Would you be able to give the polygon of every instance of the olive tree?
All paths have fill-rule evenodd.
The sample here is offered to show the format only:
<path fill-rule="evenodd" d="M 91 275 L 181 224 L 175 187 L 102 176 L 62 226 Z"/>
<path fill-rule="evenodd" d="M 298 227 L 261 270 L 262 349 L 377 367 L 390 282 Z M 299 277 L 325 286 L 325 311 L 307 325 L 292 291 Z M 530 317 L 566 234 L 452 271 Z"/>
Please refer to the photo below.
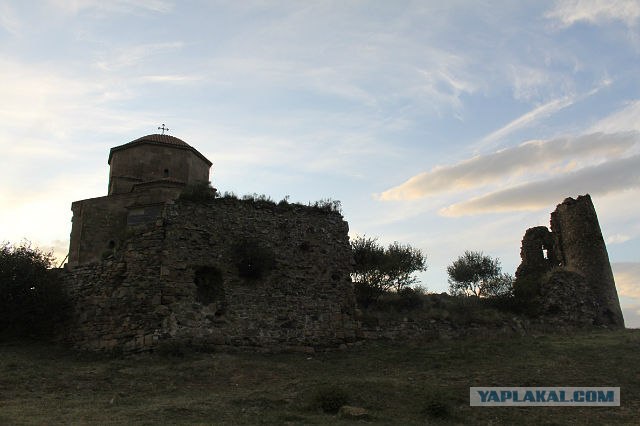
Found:
<path fill-rule="evenodd" d="M 492 297 L 505 295 L 511 292 L 513 287 L 513 278 L 510 274 L 502 273 L 499 259 L 494 259 L 477 251 L 464 251 L 466 252 L 446 268 L 449 276 L 449 287 L 451 295 L 463 295 L 481 297 Z"/>
<path fill-rule="evenodd" d="M 385 292 L 398 291 L 409 287 L 418 282 L 418 278 L 413 273 L 426 270 L 426 257 L 422 251 L 407 244 L 401 244 L 396 241 L 385 248 L 378 243 L 376 238 L 368 238 L 363 236 L 355 238 L 350 242 L 355 263 L 352 274 L 352 279 L 357 289 L 361 294 L 366 293 L 368 299 L 374 299 Z"/>

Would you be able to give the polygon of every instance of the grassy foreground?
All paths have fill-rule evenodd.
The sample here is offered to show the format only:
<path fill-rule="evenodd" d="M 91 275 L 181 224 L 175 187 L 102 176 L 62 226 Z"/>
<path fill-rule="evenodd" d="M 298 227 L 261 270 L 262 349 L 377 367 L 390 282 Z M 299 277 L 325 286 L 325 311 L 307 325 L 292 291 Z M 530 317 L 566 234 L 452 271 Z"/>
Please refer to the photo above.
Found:
<path fill-rule="evenodd" d="M 0 343 L 0 425 L 38 424 L 349 424 L 357 422 L 323 412 L 320 406 L 342 396 L 349 404 L 367 408 L 370 424 L 527 424 L 544 425 L 567 424 L 637 424 L 640 412 L 640 329 L 616 332 L 581 333 L 571 336 L 554 335 L 500 339 L 475 339 L 397 344 L 369 342 L 345 351 L 312 354 L 204 353 L 185 352 L 183 356 L 151 354 L 122 359 L 80 353 L 39 343 L 20 342 Z M 620 386 L 622 407 L 527 407 L 495 408 L 469 407 L 469 386 Z"/>

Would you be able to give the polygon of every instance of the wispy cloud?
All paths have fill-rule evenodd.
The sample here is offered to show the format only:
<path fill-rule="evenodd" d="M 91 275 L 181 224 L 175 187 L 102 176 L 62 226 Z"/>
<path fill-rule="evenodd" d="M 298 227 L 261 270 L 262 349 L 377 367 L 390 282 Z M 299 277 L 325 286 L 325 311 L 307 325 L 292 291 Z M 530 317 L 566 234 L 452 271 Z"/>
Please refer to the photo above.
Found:
<path fill-rule="evenodd" d="M 600 24 L 612 21 L 621 21 L 630 26 L 636 25 L 640 17 L 640 3 L 636 0 L 561 0 L 546 14 L 547 18 L 553 19 L 558 21 L 561 27 L 567 27 L 579 22 L 587 22 L 593 24 Z"/>
<path fill-rule="evenodd" d="M 177 84 L 194 82 L 203 80 L 203 77 L 192 75 L 150 75 L 142 77 L 141 80 L 152 83 L 168 83 Z"/>
<path fill-rule="evenodd" d="M 4 2 L 0 2 L 0 28 L 2 28 L 9 33 L 13 35 L 19 34 L 22 27 L 22 23 L 17 16 L 12 6 L 8 3 L 3 1 Z"/>
<path fill-rule="evenodd" d="M 454 204 L 441 210 L 441 214 L 447 216 L 460 216 L 486 213 L 525 210 L 535 210 L 544 208 L 566 197 L 587 193 L 598 195 L 640 187 L 640 155 L 635 155 L 631 157 L 609 161 L 596 166 L 586 167 L 573 172 L 548 179 L 523 184 L 496 191 L 462 202 Z"/>
<path fill-rule="evenodd" d="M 632 147 L 640 145 L 640 134 L 633 132 L 612 134 L 597 133 L 575 137 L 567 137 L 544 141 L 530 141 L 516 147 L 508 148 L 489 154 L 474 157 L 451 166 L 438 166 L 430 171 L 416 175 L 400 185 L 384 192 L 378 197 L 382 200 L 416 199 L 438 193 L 463 190 L 481 186 L 501 180 L 514 178 L 525 173 L 538 174 L 543 172 L 560 173 L 575 167 L 577 161 L 594 158 L 598 160 L 616 158 L 626 154 Z"/>
<path fill-rule="evenodd" d="M 57 9 L 69 14 L 75 15 L 87 10 L 95 10 L 100 12 L 117 13 L 131 13 L 139 10 L 143 10 L 160 13 L 166 13 L 172 10 L 173 6 L 172 2 L 164 0 L 111 0 L 107 1 L 99 0 L 49 0 L 50 4 Z"/>
<path fill-rule="evenodd" d="M 515 119 L 499 129 L 483 137 L 477 145 L 480 147 L 492 144 L 517 130 L 524 128 L 532 124 L 541 119 L 549 116 L 573 104 L 576 98 L 572 96 L 566 96 L 561 98 L 555 99 L 537 107 Z"/>
<path fill-rule="evenodd" d="M 148 58 L 153 56 L 165 54 L 181 49 L 183 47 L 183 43 L 179 41 L 173 41 L 175 42 L 156 43 L 132 45 L 115 49 L 102 55 L 102 57 L 96 61 L 96 65 L 101 69 L 108 71 L 118 70 L 136 65 Z"/>
<path fill-rule="evenodd" d="M 536 107 L 530 111 L 513 120 L 507 124 L 485 136 L 475 145 L 476 149 L 494 145 L 499 141 L 510 134 L 533 125 L 539 121 L 594 95 L 604 88 L 610 86 L 613 82 L 608 78 L 604 78 L 594 87 L 585 93 L 578 95 L 571 94 L 558 98 L 554 99 Z M 516 89 L 518 89 L 518 84 L 529 86 L 535 85 L 531 81 L 523 83 L 516 82 Z M 534 80 L 543 77 L 537 76 L 533 76 Z M 533 90 L 529 88 L 526 90 Z"/>

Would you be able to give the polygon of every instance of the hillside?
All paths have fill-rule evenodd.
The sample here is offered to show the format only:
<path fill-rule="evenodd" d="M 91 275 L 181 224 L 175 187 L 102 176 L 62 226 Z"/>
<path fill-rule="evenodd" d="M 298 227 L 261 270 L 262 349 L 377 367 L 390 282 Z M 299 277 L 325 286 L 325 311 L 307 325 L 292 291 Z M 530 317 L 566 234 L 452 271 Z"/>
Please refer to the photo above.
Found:
<path fill-rule="evenodd" d="M 320 405 L 344 397 L 349 403 L 369 410 L 371 424 L 636 424 L 640 406 L 640 329 L 614 332 L 601 331 L 590 333 L 518 337 L 503 339 L 471 339 L 398 344 L 369 342 L 343 351 L 310 354 L 304 353 L 265 354 L 253 353 L 200 353 L 177 347 L 166 347 L 163 351 L 126 358 L 116 358 L 76 352 L 35 342 L 4 342 L 0 347 L 0 424 L 349 424 L 354 422 L 322 411 Z M 529 408 L 469 408 L 469 386 L 620 386 L 622 407 L 604 408 L 547 407 Z"/>

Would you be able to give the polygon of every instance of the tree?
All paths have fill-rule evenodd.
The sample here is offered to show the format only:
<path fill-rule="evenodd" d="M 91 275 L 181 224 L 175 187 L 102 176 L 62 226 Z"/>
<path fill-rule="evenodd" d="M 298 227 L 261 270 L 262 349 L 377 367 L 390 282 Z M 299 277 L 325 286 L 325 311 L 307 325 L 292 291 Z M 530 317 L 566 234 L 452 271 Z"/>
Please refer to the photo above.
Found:
<path fill-rule="evenodd" d="M 16 334 L 40 334 L 48 332 L 55 323 L 63 318 L 67 311 L 66 299 L 60 285 L 55 272 L 50 269 L 53 265 L 53 255 L 31 247 L 27 241 L 19 245 L 4 243 L 0 246 L 0 331 Z"/>
<path fill-rule="evenodd" d="M 510 274 L 502 273 L 499 259 L 493 259 L 489 256 L 484 255 L 482 252 L 472 251 L 465 251 L 464 255 L 459 257 L 454 263 L 446 268 L 449 276 L 449 288 L 452 295 L 473 295 L 477 297 L 492 297 L 505 295 L 511 292 L 513 287 L 513 278 Z"/>
<path fill-rule="evenodd" d="M 383 293 L 391 291 L 398 291 L 417 283 L 418 279 L 412 275 L 416 272 L 426 270 L 426 256 L 418 249 L 395 242 L 384 248 L 378 243 L 376 238 L 368 238 L 363 236 L 354 238 L 351 242 L 351 246 L 355 264 L 351 278 L 359 289 L 370 293 L 370 297 L 376 298 Z"/>

